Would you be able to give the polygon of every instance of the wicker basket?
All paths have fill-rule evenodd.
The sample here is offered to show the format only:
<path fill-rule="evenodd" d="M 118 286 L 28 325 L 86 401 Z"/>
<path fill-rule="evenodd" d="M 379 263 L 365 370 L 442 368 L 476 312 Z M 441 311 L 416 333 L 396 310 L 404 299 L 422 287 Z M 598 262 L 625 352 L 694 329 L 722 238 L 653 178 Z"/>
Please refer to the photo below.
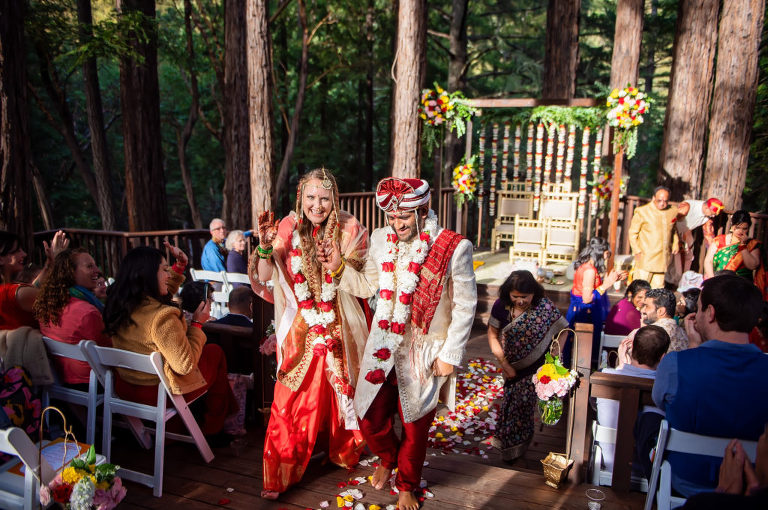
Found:
<path fill-rule="evenodd" d="M 566 454 L 560 453 L 550 452 L 545 459 L 541 460 L 545 478 L 545 483 L 551 487 L 558 489 L 561 482 L 563 482 L 567 475 L 569 470 L 573 463 L 573 459 L 569 459 Z"/>

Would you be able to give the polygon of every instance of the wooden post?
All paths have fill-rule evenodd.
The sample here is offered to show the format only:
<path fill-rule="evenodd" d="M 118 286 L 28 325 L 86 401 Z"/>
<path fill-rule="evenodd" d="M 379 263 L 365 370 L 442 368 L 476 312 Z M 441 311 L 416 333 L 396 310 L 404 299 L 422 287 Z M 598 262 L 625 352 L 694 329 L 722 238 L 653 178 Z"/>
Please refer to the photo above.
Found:
<path fill-rule="evenodd" d="M 622 147 L 614 156 L 613 175 L 613 180 L 611 196 L 611 205 L 609 235 L 609 243 L 611 252 L 611 256 L 606 267 L 610 271 L 613 267 L 615 258 L 617 243 L 617 236 L 621 180 L 623 168 L 624 151 Z"/>
<path fill-rule="evenodd" d="M 572 400 L 573 408 L 569 412 L 575 413 L 572 433 L 571 450 L 570 455 L 574 462 L 568 476 L 569 481 L 576 485 L 584 481 L 591 445 L 591 430 L 589 426 L 588 415 L 589 405 L 591 360 L 593 325 L 584 323 L 576 323 L 575 328 L 578 338 L 578 351 L 573 353 L 575 361 L 573 365 L 580 376 L 574 399 Z"/>

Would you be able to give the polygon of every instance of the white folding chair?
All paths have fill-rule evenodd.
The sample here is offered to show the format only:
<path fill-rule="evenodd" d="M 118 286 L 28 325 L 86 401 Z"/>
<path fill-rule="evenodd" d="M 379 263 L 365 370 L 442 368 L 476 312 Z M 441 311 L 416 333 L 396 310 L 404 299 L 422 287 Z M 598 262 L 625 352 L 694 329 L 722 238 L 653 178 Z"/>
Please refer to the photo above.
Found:
<path fill-rule="evenodd" d="M 227 283 L 231 288 L 233 283 L 238 283 L 247 285 L 251 284 L 248 274 L 227 272 L 223 275 Z"/>
<path fill-rule="evenodd" d="M 55 475 L 52 468 L 44 458 L 40 464 L 37 447 L 22 429 L 16 427 L 0 430 L 0 451 L 17 456 L 23 462 L 26 467 L 23 478 L 17 474 L 7 471 L 19 462 L 13 458 L 0 468 L 0 508 L 7 509 L 18 509 L 31 510 L 38 507 L 40 482 L 35 475 L 39 466 L 42 465 L 41 476 L 44 483 L 50 482 Z"/>
<path fill-rule="evenodd" d="M 210 271 L 191 268 L 190 271 L 193 281 L 205 281 L 221 283 L 221 290 L 217 290 L 213 292 L 212 297 L 213 301 L 210 312 L 212 317 L 217 319 L 222 317 L 228 313 L 228 309 L 226 305 L 228 301 L 228 296 L 232 289 L 231 285 L 227 281 L 226 271 Z"/>
<path fill-rule="evenodd" d="M 554 265 L 567 266 L 575 259 L 578 253 L 579 235 L 578 223 L 568 221 L 552 220 L 548 220 L 546 226 L 546 244 L 543 257 L 544 266 Z"/>
<path fill-rule="evenodd" d="M 644 510 L 651 510 L 655 495 L 658 510 L 669 510 L 683 505 L 687 499 L 679 497 L 672 496 L 671 479 L 671 465 L 664 457 L 666 452 L 676 452 L 709 456 L 722 458 L 731 438 L 726 438 L 707 436 L 680 431 L 670 427 L 667 420 L 662 420 L 656 447 L 648 493 L 645 504 Z M 740 440 L 750 461 L 754 463 L 757 450 L 757 441 Z"/>
<path fill-rule="evenodd" d="M 576 219 L 578 198 L 578 193 L 553 191 L 549 192 L 544 191 L 541 195 L 539 214 L 539 219 L 548 219 L 566 221 L 575 223 Z"/>
<path fill-rule="evenodd" d="M 620 344 L 628 335 L 616 335 L 606 334 L 602 331 L 600 337 L 600 342 L 599 349 L 598 353 L 602 353 L 603 349 L 618 349 Z"/>
<path fill-rule="evenodd" d="M 43 387 L 43 393 L 42 400 L 44 408 L 48 406 L 51 398 L 87 407 L 86 441 L 89 445 L 93 445 L 95 441 L 95 432 L 97 408 L 103 403 L 103 395 L 98 394 L 97 374 L 92 370 L 90 371 L 89 388 L 87 392 L 67 387 L 62 384 L 54 365 L 54 384 Z M 46 337 L 42 337 L 48 352 L 51 356 L 71 359 L 88 363 L 84 348 L 85 341 L 81 341 L 77 344 L 69 344 Z"/>
<path fill-rule="evenodd" d="M 522 190 L 502 190 L 498 192 L 498 201 L 497 216 L 494 222 L 491 245 L 495 250 L 499 250 L 501 246 L 501 242 L 512 242 L 514 239 L 514 226 L 515 216 L 518 215 L 522 218 L 531 218 L 533 209 L 533 193 Z"/>
<path fill-rule="evenodd" d="M 112 414 L 120 414 L 154 422 L 156 428 L 150 429 L 155 435 L 154 469 L 152 475 L 122 468 L 119 474 L 125 478 L 153 488 L 153 496 L 162 497 L 165 438 L 194 443 L 198 449 L 205 462 L 210 462 L 214 456 L 187 403 L 182 395 L 173 395 L 164 372 L 162 355 L 157 352 L 147 355 L 112 348 L 100 347 L 93 342 L 87 342 L 86 352 L 92 366 L 97 364 L 104 368 L 105 376 L 103 434 L 103 454 L 109 463 L 111 456 L 111 440 Z M 156 375 L 160 380 L 157 391 L 157 401 L 154 406 L 121 399 L 115 394 L 113 369 L 117 367 Z M 191 435 L 184 435 L 166 432 L 166 422 L 178 414 Z M 169 398 L 172 404 L 170 408 L 166 405 Z"/>
<path fill-rule="evenodd" d="M 611 486 L 612 482 L 612 471 L 603 468 L 603 451 L 607 445 L 615 445 L 616 441 L 616 429 L 601 425 L 600 426 L 595 419 L 592 424 L 593 438 L 591 473 L 591 484 L 599 486 Z M 642 477 L 632 474 L 630 483 L 632 489 L 644 492 L 648 492 L 648 480 Z"/>

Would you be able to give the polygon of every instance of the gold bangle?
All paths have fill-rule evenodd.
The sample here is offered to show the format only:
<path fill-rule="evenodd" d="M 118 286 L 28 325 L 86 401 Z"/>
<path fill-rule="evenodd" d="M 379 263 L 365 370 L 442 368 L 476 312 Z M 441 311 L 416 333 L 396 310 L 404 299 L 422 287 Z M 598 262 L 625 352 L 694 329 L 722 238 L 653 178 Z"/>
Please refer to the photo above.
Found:
<path fill-rule="evenodd" d="M 603 295 L 605 291 L 606 290 L 601 290 L 602 286 L 598 286 L 595 290 L 601 295 Z"/>
<path fill-rule="evenodd" d="M 344 257 L 341 258 L 341 263 L 340 265 L 335 271 L 331 272 L 331 277 L 335 279 L 336 279 L 340 278 L 346 266 Z"/>

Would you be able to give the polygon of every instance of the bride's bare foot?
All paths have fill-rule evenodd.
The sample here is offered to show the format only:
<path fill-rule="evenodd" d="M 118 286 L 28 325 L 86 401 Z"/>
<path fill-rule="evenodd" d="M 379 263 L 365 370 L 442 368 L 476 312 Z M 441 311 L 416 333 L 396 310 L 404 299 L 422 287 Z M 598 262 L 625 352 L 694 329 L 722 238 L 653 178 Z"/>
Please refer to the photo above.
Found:
<path fill-rule="evenodd" d="M 382 465 L 378 465 L 375 470 L 371 478 L 371 483 L 374 488 L 378 490 L 382 489 L 385 485 L 389 479 L 391 475 L 391 469 L 386 468 Z"/>
<path fill-rule="evenodd" d="M 265 499 L 271 500 L 275 500 L 279 497 L 280 493 L 276 491 L 271 491 L 263 490 L 261 493 L 261 497 Z"/>
<path fill-rule="evenodd" d="M 417 499 L 414 495 L 412 491 L 400 491 L 398 495 L 398 510 L 418 510 L 420 505 Z"/>

